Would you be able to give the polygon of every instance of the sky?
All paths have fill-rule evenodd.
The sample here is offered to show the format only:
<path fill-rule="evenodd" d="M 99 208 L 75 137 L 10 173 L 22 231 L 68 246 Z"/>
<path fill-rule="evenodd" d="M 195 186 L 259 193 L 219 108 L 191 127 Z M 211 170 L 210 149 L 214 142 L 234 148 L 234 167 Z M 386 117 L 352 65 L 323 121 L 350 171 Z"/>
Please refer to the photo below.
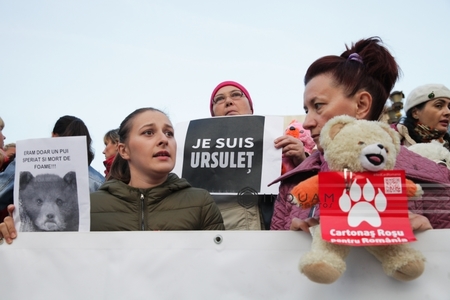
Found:
<path fill-rule="evenodd" d="M 303 77 L 308 66 L 317 59 L 326 55 L 340 55 L 347 45 L 366 37 L 379 36 L 396 59 L 402 70 L 402 76 L 393 89 L 407 94 L 416 86 L 428 83 L 441 83 L 450 87 L 449 59 L 450 47 L 450 0 L 385 0 L 369 1 L 301 0 L 255 1 L 139 0 L 15 1 L 0 0 L 0 114 L 6 125 L 3 131 L 7 143 L 25 139 L 49 137 L 54 124 L 61 115 L 75 115 L 85 122 L 91 134 L 96 155 L 92 166 L 103 174 L 103 135 L 109 130 L 117 127 L 126 116 L 137 108 L 150 106 L 166 111 L 174 125 L 180 122 L 209 117 L 209 101 L 211 92 L 218 83 L 225 80 L 234 80 L 245 86 L 253 99 L 255 115 L 303 115 Z"/>

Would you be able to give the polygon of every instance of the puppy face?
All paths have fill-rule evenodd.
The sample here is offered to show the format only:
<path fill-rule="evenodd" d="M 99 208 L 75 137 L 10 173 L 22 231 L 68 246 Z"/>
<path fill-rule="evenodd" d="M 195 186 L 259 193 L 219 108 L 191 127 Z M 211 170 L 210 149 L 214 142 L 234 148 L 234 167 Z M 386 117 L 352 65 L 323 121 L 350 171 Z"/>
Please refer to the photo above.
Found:
<path fill-rule="evenodd" d="M 21 175 L 19 196 L 25 213 L 31 221 L 36 231 L 67 231 L 78 230 L 78 215 L 79 215 L 75 172 L 68 172 L 63 178 L 53 174 L 42 174 L 34 177 L 28 172 L 22 172 Z"/>

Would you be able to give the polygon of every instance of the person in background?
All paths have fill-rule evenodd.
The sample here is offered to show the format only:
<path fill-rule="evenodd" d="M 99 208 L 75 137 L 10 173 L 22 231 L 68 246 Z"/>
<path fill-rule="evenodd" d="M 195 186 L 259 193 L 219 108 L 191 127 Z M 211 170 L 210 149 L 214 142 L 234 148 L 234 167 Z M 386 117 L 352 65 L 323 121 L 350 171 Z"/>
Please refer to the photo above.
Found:
<path fill-rule="evenodd" d="M 16 154 L 16 144 L 14 143 L 11 143 L 4 145 L 3 151 L 4 150 L 7 156 L 10 160 L 14 159 Z"/>
<path fill-rule="evenodd" d="M 7 212 L 6 208 L 7 204 L 12 203 L 13 196 L 12 192 L 12 188 L 14 179 L 14 172 L 15 166 L 14 157 L 10 157 L 6 151 L 4 151 L 4 141 L 6 138 L 3 134 L 3 130 L 6 124 L 0 116 L 0 220 L 3 220 L 4 217 L 7 216 Z"/>
<path fill-rule="evenodd" d="M 105 179 L 100 173 L 91 166 L 91 164 L 94 158 L 95 154 L 92 148 L 92 140 L 88 129 L 84 122 L 80 119 L 76 117 L 68 115 L 66 115 L 59 118 L 55 124 L 52 133 L 52 137 L 73 136 L 86 136 L 87 148 L 88 167 L 89 183 L 89 189 L 91 193 L 97 190 L 103 183 Z"/>
<path fill-rule="evenodd" d="M 4 145 L 4 141 L 6 138 L 3 134 L 3 130 L 5 126 L 5 124 L 2 118 L 0 116 L 0 149 L 3 149 Z"/>
<path fill-rule="evenodd" d="M 89 189 L 91 193 L 97 190 L 104 182 L 104 178 L 100 173 L 90 166 L 90 164 L 94 158 L 94 153 L 91 146 L 92 142 L 88 129 L 82 120 L 73 116 L 66 115 L 58 119 L 54 126 L 51 136 L 53 137 L 68 136 L 86 136 L 87 142 L 88 171 L 89 179 Z M 0 171 L 0 211 L 6 212 L 6 208 L 8 205 L 13 203 L 13 196 L 15 173 L 15 160 L 13 160 L 2 173 Z"/>
<path fill-rule="evenodd" d="M 5 126 L 5 123 L 1 117 L 0 118 L 0 172 L 4 171 L 11 160 L 7 152 L 5 151 L 4 146 L 4 141 L 6 138 L 3 134 L 3 130 Z"/>
<path fill-rule="evenodd" d="M 105 155 L 105 159 L 103 163 L 105 167 L 105 171 L 104 172 L 106 177 L 108 176 L 111 166 L 116 155 L 118 150 L 119 137 L 118 133 L 118 129 L 112 129 L 114 130 L 110 130 L 104 135 L 104 139 L 105 148 L 102 153 Z"/>
<path fill-rule="evenodd" d="M 153 108 L 142 108 L 136 110 L 126 117 L 121 124 L 119 130 L 120 141 L 118 147 L 118 154 L 112 165 L 110 175 L 108 179 L 99 190 L 91 194 L 91 231 L 127 231 L 150 230 L 225 230 L 221 214 L 209 193 L 205 190 L 193 187 L 184 179 L 171 172 L 175 166 L 176 152 L 176 144 L 173 127 L 165 113 Z M 9 205 L 8 210 L 9 214 L 0 225 L 0 239 L 4 238 L 9 245 L 17 235 L 12 216 L 14 205 Z"/>
<path fill-rule="evenodd" d="M 401 137 L 402 144 L 409 146 L 418 143 L 427 143 L 436 140 L 449 150 L 450 148 L 450 137 L 448 133 L 450 121 L 450 90 L 445 86 L 441 84 L 427 84 L 415 88 L 408 96 L 405 102 L 404 110 L 406 111 L 406 115 L 393 127 L 397 130 Z"/>
<path fill-rule="evenodd" d="M 347 114 L 358 119 L 377 120 L 382 112 L 389 94 L 398 78 L 399 68 L 395 60 L 377 36 L 366 39 L 362 39 L 350 47 L 339 56 L 330 55 L 318 59 L 309 67 L 304 78 L 305 88 L 303 102 L 304 108 L 307 114 L 303 124 L 304 128 L 310 130 L 319 150 L 314 152 L 292 171 L 278 178 L 274 182 L 281 182 L 271 225 L 271 230 L 300 230 L 309 231 L 309 227 L 318 224 L 318 218 L 314 214 L 314 209 L 303 209 L 291 203 L 289 195 L 292 188 L 300 182 L 322 171 L 329 171 L 320 146 L 319 141 L 321 130 L 325 123 L 334 116 Z M 404 170 L 408 179 L 422 185 L 424 191 L 423 200 L 409 201 L 410 215 L 410 222 L 414 230 L 424 230 L 432 228 L 450 228 L 450 191 L 447 187 L 450 182 L 449 170 L 444 166 L 433 163 L 426 159 L 402 146 L 396 161 L 395 169 Z M 433 208 L 424 203 L 434 203 Z"/>

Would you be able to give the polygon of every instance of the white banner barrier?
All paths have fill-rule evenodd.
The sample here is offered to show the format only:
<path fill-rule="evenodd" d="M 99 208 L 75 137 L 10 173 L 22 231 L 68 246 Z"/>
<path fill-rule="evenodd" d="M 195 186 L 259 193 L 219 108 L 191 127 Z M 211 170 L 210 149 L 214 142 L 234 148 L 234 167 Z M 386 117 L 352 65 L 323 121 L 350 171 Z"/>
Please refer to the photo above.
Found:
<path fill-rule="evenodd" d="M 145 299 L 340 299 L 450 299 L 450 229 L 429 231 L 417 234 L 418 242 L 412 243 L 413 247 L 422 251 L 427 259 L 425 271 L 421 277 L 411 282 L 399 282 L 384 275 L 379 262 L 362 248 L 354 247 L 347 259 L 347 271 L 338 281 L 330 285 L 322 285 L 311 282 L 299 272 L 297 267 L 300 256 L 309 249 L 311 238 L 305 232 L 235 231 L 166 232 L 96 232 L 34 233 L 22 232 L 12 245 L 0 244 L 0 299 Z M 216 236 L 221 236 L 221 243 L 215 243 Z"/>

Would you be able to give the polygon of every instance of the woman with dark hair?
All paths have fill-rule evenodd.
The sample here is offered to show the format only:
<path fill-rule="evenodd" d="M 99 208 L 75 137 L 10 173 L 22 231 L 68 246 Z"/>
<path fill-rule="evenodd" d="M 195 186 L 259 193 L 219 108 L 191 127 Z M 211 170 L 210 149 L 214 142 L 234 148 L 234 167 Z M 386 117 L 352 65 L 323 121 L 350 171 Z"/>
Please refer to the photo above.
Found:
<path fill-rule="evenodd" d="M 105 179 L 97 170 L 90 166 L 93 160 L 95 155 L 92 146 L 92 140 L 88 129 L 84 122 L 80 119 L 73 116 L 65 115 L 57 120 L 53 129 L 52 133 L 52 137 L 73 136 L 86 136 L 87 153 L 88 163 L 89 185 L 90 193 L 95 192 L 103 183 Z"/>
<path fill-rule="evenodd" d="M 445 86 L 441 84 L 427 84 L 415 88 L 408 96 L 405 105 L 406 116 L 400 119 L 399 123 L 395 127 L 401 136 L 402 142 L 406 147 L 417 143 L 427 143 L 433 141 L 437 141 L 446 148 L 450 150 L 450 137 L 447 132 L 449 128 L 450 120 L 450 90 Z"/>
<path fill-rule="evenodd" d="M 378 120 L 382 112 L 389 95 L 399 75 L 400 70 L 395 60 L 389 52 L 382 44 L 381 39 L 375 37 L 361 40 L 354 44 L 339 56 L 326 56 L 318 59 L 309 67 L 305 75 L 304 108 L 307 114 L 303 124 L 304 128 L 310 130 L 311 134 L 319 149 L 306 159 L 292 171 L 278 178 L 275 182 L 281 181 L 279 192 L 271 225 L 272 230 L 303 230 L 308 231 L 310 226 L 318 224 L 318 219 L 310 217 L 314 213 L 309 209 L 302 209 L 292 204 L 289 197 L 290 190 L 300 182 L 316 174 L 320 171 L 329 171 L 328 167 L 324 160 L 323 154 L 319 141 L 321 130 L 327 121 L 337 115 L 348 115 L 359 119 Z M 446 187 L 450 182 L 449 170 L 444 166 L 440 166 L 402 147 L 396 162 L 396 169 L 405 170 L 407 178 L 423 186 L 424 193 L 422 200 L 409 201 L 410 215 L 411 224 L 414 230 L 423 230 L 433 228 L 450 228 L 450 190 Z"/>
<path fill-rule="evenodd" d="M 86 136 L 88 164 L 89 188 L 90 193 L 96 191 L 103 183 L 105 179 L 101 174 L 92 167 L 90 165 L 94 158 L 94 152 L 91 145 L 92 144 L 92 140 L 88 130 L 84 122 L 80 119 L 73 116 L 66 115 L 59 118 L 55 124 L 51 135 L 52 137 L 69 136 Z M 6 170 L 0 174 L 0 211 L 5 211 L 7 206 L 13 203 L 13 196 L 15 172 L 15 160 L 13 160 Z"/>
<path fill-rule="evenodd" d="M 166 114 L 159 110 L 152 108 L 142 108 L 135 111 L 125 118 L 119 128 L 119 135 L 118 154 L 113 162 L 107 182 L 96 192 L 91 195 L 91 230 L 104 231 L 127 230 L 224 230 L 222 217 L 210 194 L 205 190 L 193 187 L 184 179 L 171 172 L 175 166 L 176 152 L 176 144 L 173 127 Z"/>

